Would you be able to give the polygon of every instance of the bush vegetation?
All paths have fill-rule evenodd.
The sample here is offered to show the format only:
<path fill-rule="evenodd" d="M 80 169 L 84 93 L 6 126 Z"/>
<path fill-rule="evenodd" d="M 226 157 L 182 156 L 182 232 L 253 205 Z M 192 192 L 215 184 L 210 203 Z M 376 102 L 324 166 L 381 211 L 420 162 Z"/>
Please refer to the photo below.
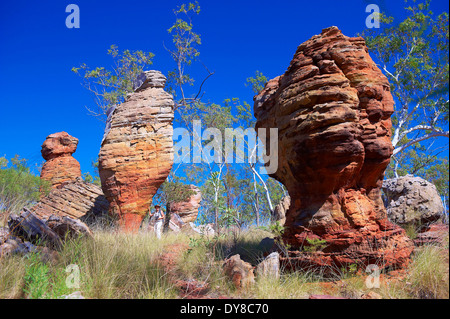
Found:
<path fill-rule="evenodd" d="M 180 293 L 169 276 L 176 274 L 180 278 L 187 280 L 194 278 L 208 283 L 214 296 L 225 296 L 237 298 L 307 298 L 312 294 L 327 294 L 352 298 L 358 298 L 373 291 L 383 298 L 395 299 L 400 298 L 448 298 L 449 279 L 448 260 L 448 247 L 425 246 L 417 250 L 407 271 L 401 277 L 382 273 L 380 279 L 380 287 L 369 289 L 365 283 L 368 274 L 343 271 L 332 279 L 308 272 L 286 272 L 282 270 L 280 279 L 262 278 L 258 279 L 252 288 L 245 290 L 236 290 L 222 272 L 222 264 L 224 259 L 236 253 L 240 254 L 242 259 L 256 265 L 264 258 L 259 244 L 262 239 L 271 235 L 266 231 L 254 228 L 237 234 L 227 234 L 210 238 L 194 235 L 168 233 L 163 235 L 162 240 L 156 241 L 153 234 L 144 231 L 133 235 L 99 230 L 95 232 L 93 240 L 81 238 L 67 241 L 55 262 L 44 262 L 36 253 L 24 257 L 16 256 L 0 259 L 0 298 L 56 298 L 78 291 L 86 298 L 180 298 Z M 160 257 L 167 247 L 173 244 L 184 244 L 189 247 L 176 261 L 173 273 L 164 272 Z M 68 275 L 66 267 L 75 263 L 80 269 L 80 284 L 78 288 L 67 288 L 66 282 Z"/>

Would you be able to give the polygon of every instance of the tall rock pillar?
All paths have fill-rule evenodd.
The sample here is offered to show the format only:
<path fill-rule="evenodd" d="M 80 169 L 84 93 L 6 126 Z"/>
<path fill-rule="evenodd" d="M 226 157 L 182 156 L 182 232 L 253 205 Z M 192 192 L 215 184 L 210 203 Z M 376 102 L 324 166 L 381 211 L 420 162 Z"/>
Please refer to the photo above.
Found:
<path fill-rule="evenodd" d="M 104 136 L 99 155 L 99 172 L 103 191 L 110 203 L 110 212 L 118 216 L 121 230 L 134 232 L 138 230 L 142 219 L 149 210 L 149 206 L 156 191 L 168 176 L 173 164 L 173 130 L 172 123 L 174 116 L 174 103 L 172 95 L 164 91 L 166 79 L 160 71 L 146 71 L 139 76 L 135 83 L 135 92 L 129 95 L 124 103 L 118 105 L 110 110 Z"/>
<path fill-rule="evenodd" d="M 41 179 L 48 182 L 53 189 L 60 187 L 63 183 L 76 180 L 81 177 L 81 171 L 79 162 L 71 155 L 76 151 L 78 143 L 78 139 L 65 132 L 58 132 L 48 136 L 42 145 L 41 154 L 46 161 L 43 165 L 41 172 Z"/>
<path fill-rule="evenodd" d="M 380 267 L 404 267 L 408 262 L 413 246 L 402 228 L 388 221 L 381 197 L 381 188 L 385 169 L 389 163 L 393 148 L 391 142 L 391 115 L 393 111 L 393 101 L 388 80 L 377 67 L 369 55 L 364 39 L 347 37 L 336 27 L 329 27 L 299 46 L 286 72 L 282 75 L 268 82 L 265 87 L 254 99 L 254 112 L 257 119 L 256 128 L 278 128 L 278 169 L 272 176 L 285 185 L 291 198 L 291 204 L 287 213 L 283 238 L 290 248 L 289 256 L 281 258 L 288 267 L 307 268 L 319 267 L 325 271 L 337 270 L 352 264 L 360 266 L 374 264 Z"/>

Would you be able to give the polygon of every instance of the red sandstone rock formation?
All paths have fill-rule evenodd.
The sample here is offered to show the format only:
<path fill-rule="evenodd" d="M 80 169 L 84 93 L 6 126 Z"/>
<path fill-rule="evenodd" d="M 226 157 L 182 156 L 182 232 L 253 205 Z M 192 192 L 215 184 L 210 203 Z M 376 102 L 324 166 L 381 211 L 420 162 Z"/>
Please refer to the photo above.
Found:
<path fill-rule="evenodd" d="M 52 188 L 57 188 L 65 182 L 70 181 L 74 181 L 81 176 L 80 163 L 71 155 L 77 150 L 78 139 L 69 135 L 67 132 L 59 132 L 48 136 L 42 145 L 41 154 L 46 161 L 42 168 L 41 175 L 41 179 L 49 182 Z"/>
<path fill-rule="evenodd" d="M 80 176 L 74 181 L 65 182 L 56 189 L 52 189 L 48 195 L 41 198 L 39 202 L 30 208 L 30 211 L 41 218 L 46 219 L 52 215 L 62 216 L 67 216 L 72 218 L 93 219 L 108 211 L 109 203 L 104 196 L 100 187 L 93 184 L 84 182 Z"/>
<path fill-rule="evenodd" d="M 445 244 L 445 238 L 447 238 L 449 234 L 449 226 L 445 224 L 441 223 L 435 223 L 437 224 L 432 224 L 427 227 L 420 232 L 414 240 L 414 245 L 419 246 L 430 244 L 437 245 L 441 245 Z"/>
<path fill-rule="evenodd" d="M 190 185 L 190 189 L 195 193 L 190 196 L 189 200 L 182 202 L 172 203 L 170 206 L 171 211 L 179 215 L 182 221 L 186 224 L 190 222 L 194 222 L 197 218 L 201 200 L 202 200 L 202 195 L 200 189 L 194 185 Z"/>
<path fill-rule="evenodd" d="M 284 241 L 291 246 L 288 258 L 281 258 L 287 266 L 302 267 L 324 267 L 331 270 L 355 263 L 359 265 L 376 264 L 381 268 L 389 266 L 400 267 L 407 264 L 413 248 L 412 242 L 406 237 L 404 230 L 388 221 L 381 197 L 381 189 L 384 171 L 389 163 L 393 148 L 390 139 L 391 122 L 390 117 L 393 112 L 393 99 L 390 92 L 388 80 L 376 66 L 370 57 L 363 37 L 352 38 L 344 36 L 337 27 L 329 27 L 299 46 L 286 72 L 282 75 L 268 82 L 263 90 L 254 99 L 254 112 L 257 120 L 256 128 L 278 128 L 279 141 L 278 148 L 278 170 L 272 176 L 285 185 L 291 198 L 291 204 L 286 217 Z M 311 244 L 313 239 L 325 241 L 324 247 L 320 252 L 306 253 L 302 249 Z"/>
<path fill-rule="evenodd" d="M 110 202 L 110 212 L 119 216 L 119 222 L 123 231 L 137 231 L 144 216 L 147 212 L 153 196 L 170 172 L 173 162 L 173 143 L 172 138 L 173 132 L 172 121 L 174 116 L 173 109 L 174 104 L 172 96 L 163 90 L 166 79 L 159 71 L 146 71 L 138 79 L 137 87 L 134 93 L 130 94 L 125 102 L 117 106 L 110 112 L 99 156 L 99 170 L 102 187 L 105 195 Z"/>
<path fill-rule="evenodd" d="M 223 264 L 224 273 L 226 274 L 229 279 L 231 279 L 234 285 L 238 289 L 244 288 L 248 288 L 254 284 L 255 280 L 254 273 L 254 267 L 249 263 L 242 260 L 241 259 L 239 254 L 236 254 L 225 260 Z"/>

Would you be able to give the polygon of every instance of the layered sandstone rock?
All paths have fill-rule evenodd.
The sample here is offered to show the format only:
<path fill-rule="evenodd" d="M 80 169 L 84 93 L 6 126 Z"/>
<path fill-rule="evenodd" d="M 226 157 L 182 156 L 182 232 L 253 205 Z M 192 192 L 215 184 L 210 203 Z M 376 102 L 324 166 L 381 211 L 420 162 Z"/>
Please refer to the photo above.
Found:
<path fill-rule="evenodd" d="M 234 286 L 238 289 L 244 288 L 248 288 L 255 283 L 254 268 L 250 263 L 246 262 L 241 259 L 239 254 L 237 254 L 232 256 L 224 261 L 223 266 L 224 272 L 229 279 L 233 282 Z"/>
<path fill-rule="evenodd" d="M 280 202 L 276 205 L 272 214 L 273 220 L 279 222 L 279 224 L 283 226 L 285 222 L 286 218 L 286 213 L 288 210 L 290 206 L 291 198 L 287 195 L 282 198 Z"/>
<path fill-rule="evenodd" d="M 48 195 L 42 198 L 37 204 L 30 208 L 29 210 L 41 218 L 46 219 L 52 215 L 62 216 L 66 216 L 74 218 L 86 218 L 99 216 L 108 211 L 109 203 L 103 194 L 102 190 L 99 186 L 84 182 L 80 177 L 75 180 L 64 183 L 57 189 L 52 189 Z"/>
<path fill-rule="evenodd" d="M 185 224 L 192 222 L 194 222 L 197 218 L 201 200 L 202 200 L 202 195 L 200 189 L 194 185 L 190 185 L 190 189 L 193 193 L 187 201 L 181 202 L 172 203 L 170 206 L 171 211 L 177 214 Z"/>
<path fill-rule="evenodd" d="M 77 150 L 78 139 L 65 132 L 61 132 L 48 135 L 42 146 L 41 153 L 43 157 L 46 161 L 43 166 L 41 172 L 41 179 L 49 182 L 52 188 L 56 188 L 68 181 L 74 181 L 81 176 L 80 163 L 71 155 Z"/>
<path fill-rule="evenodd" d="M 446 241 L 445 239 L 449 237 L 449 228 L 448 224 L 438 223 L 428 226 L 421 231 L 414 240 L 414 244 L 417 246 L 427 245 L 431 244 L 436 245 L 445 245 Z"/>
<path fill-rule="evenodd" d="M 393 103 L 388 81 L 369 56 L 364 40 L 360 37 L 352 38 L 344 36 L 337 27 L 329 27 L 299 46 L 286 72 L 282 75 L 268 82 L 265 87 L 254 99 L 254 112 L 257 119 L 256 128 L 278 128 L 278 170 L 272 176 L 285 185 L 291 198 L 291 204 L 286 216 L 284 240 L 291 248 L 288 258 L 281 258 L 288 265 L 296 267 L 320 267 L 333 270 L 355 263 L 359 265 L 376 264 L 382 267 L 407 265 L 414 244 L 406 237 L 404 230 L 388 221 L 381 197 L 381 188 L 384 171 L 390 160 L 393 148 L 390 140 L 391 118 Z M 323 247 L 320 252 L 304 253 L 304 246 L 311 246 L 308 252 Z"/>
<path fill-rule="evenodd" d="M 99 155 L 99 170 L 102 187 L 105 195 L 110 202 L 110 212 L 119 216 L 120 225 L 124 231 L 136 231 L 148 210 L 153 196 L 170 172 L 173 162 L 173 130 L 172 123 L 174 115 L 173 108 L 174 104 L 172 96 L 163 90 L 166 78 L 158 71 L 146 71 L 138 79 L 135 86 L 135 92 L 129 95 L 126 101 L 112 109 L 108 117 L 106 128 Z"/>

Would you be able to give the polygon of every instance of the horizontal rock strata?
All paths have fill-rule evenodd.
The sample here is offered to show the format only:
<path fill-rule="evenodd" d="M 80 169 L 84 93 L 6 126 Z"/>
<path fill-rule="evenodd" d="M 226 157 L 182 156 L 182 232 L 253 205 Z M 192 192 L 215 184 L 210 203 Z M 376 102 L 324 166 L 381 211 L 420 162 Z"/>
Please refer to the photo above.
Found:
<path fill-rule="evenodd" d="M 265 87 L 254 99 L 254 112 L 257 119 L 256 128 L 278 128 L 278 170 L 272 176 L 285 185 L 291 198 L 290 208 L 287 213 L 283 238 L 290 248 L 289 257 L 281 259 L 288 267 L 338 269 L 353 264 L 360 265 L 376 264 L 382 267 L 404 267 L 408 262 L 414 245 L 406 236 L 404 230 L 388 221 L 381 197 L 381 188 L 384 172 L 389 162 L 393 149 L 390 139 L 391 122 L 390 117 L 393 112 L 393 100 L 387 79 L 377 67 L 370 57 L 364 39 L 345 37 L 337 27 L 329 27 L 299 46 L 286 72 L 282 75 L 268 82 Z M 269 136 L 263 142 L 267 145 Z"/>
<path fill-rule="evenodd" d="M 47 218 L 52 215 L 67 216 L 74 218 L 78 218 L 95 216 L 99 216 L 107 212 L 109 207 L 109 203 L 103 194 L 102 190 L 99 186 L 89 183 L 84 182 L 80 177 L 73 182 L 67 182 L 61 185 L 58 189 L 54 189 L 46 196 L 41 198 L 40 202 L 30 208 L 29 210 L 41 218 Z"/>
<path fill-rule="evenodd" d="M 43 157 L 46 161 L 43 165 L 41 172 L 41 179 L 48 182 L 52 188 L 56 188 L 66 182 L 75 180 L 79 177 L 81 177 L 81 171 L 79 162 L 71 155 L 76 151 L 78 143 L 78 139 L 69 135 L 68 133 L 63 132 L 48 135 L 42 146 L 41 153 Z"/>
<path fill-rule="evenodd" d="M 172 167 L 174 155 L 172 138 L 173 134 L 172 122 L 174 115 L 173 109 L 174 103 L 172 95 L 164 91 L 165 77 L 158 71 L 146 71 L 138 79 L 135 92 L 129 95 L 124 103 L 117 105 L 109 115 L 104 136 L 99 155 L 99 172 L 103 191 L 110 203 L 110 212 L 119 217 L 121 229 L 127 231 L 137 231 L 142 220 L 148 210 L 153 197 L 157 190 L 167 177 Z"/>
<path fill-rule="evenodd" d="M 200 189 L 194 185 L 190 185 L 190 189 L 193 193 L 187 201 L 181 202 L 172 203 L 170 206 L 171 211 L 179 216 L 183 222 L 183 223 L 187 224 L 191 222 L 194 222 L 197 218 L 201 200 L 202 200 L 202 195 Z"/>

